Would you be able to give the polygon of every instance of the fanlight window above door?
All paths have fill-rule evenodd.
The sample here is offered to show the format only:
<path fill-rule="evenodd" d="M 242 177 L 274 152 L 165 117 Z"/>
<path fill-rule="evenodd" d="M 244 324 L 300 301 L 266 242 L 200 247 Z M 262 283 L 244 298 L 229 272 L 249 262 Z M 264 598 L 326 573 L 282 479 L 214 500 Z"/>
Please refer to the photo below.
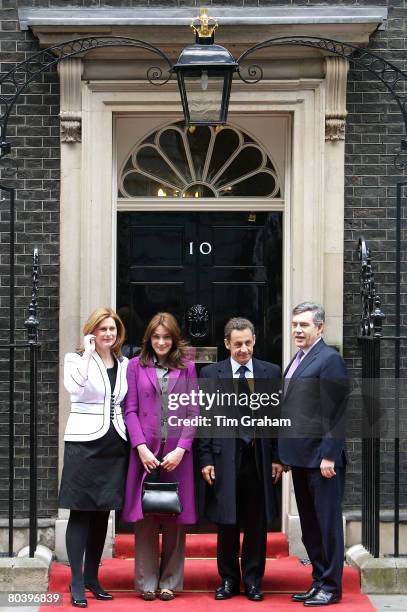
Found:
<path fill-rule="evenodd" d="M 134 148 L 119 172 L 119 198 L 158 197 L 185 198 L 258 197 L 281 198 L 281 187 L 276 170 L 270 158 L 261 146 L 245 133 L 233 127 L 225 127 L 219 131 L 214 126 L 197 126 L 193 129 L 185 127 L 179 122 L 154 132 Z"/>

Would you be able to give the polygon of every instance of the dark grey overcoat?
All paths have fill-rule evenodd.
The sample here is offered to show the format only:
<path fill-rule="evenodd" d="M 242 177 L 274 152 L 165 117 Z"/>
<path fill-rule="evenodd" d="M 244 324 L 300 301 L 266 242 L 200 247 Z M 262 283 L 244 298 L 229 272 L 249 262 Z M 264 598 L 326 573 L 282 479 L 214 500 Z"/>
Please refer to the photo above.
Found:
<path fill-rule="evenodd" d="M 206 485 L 205 512 L 208 520 L 215 523 L 232 524 L 237 523 L 236 510 L 236 439 L 240 434 L 235 430 L 234 437 L 224 437 L 200 438 L 199 443 L 199 460 L 201 468 L 213 464 L 215 468 L 215 481 L 213 486 Z M 277 441 L 275 437 L 260 437 L 255 440 L 256 461 L 260 478 L 263 484 L 265 497 L 265 503 L 267 522 L 271 523 L 278 512 L 275 490 L 272 480 L 272 462 L 279 462 L 277 451 Z M 280 386 L 281 378 L 281 370 L 277 365 L 253 358 L 254 390 L 271 392 Z M 212 379 L 219 382 L 219 389 L 230 390 L 233 384 L 233 378 L 230 358 L 223 361 L 206 366 L 200 371 L 199 379 Z M 238 415 L 238 407 L 234 413 Z"/>

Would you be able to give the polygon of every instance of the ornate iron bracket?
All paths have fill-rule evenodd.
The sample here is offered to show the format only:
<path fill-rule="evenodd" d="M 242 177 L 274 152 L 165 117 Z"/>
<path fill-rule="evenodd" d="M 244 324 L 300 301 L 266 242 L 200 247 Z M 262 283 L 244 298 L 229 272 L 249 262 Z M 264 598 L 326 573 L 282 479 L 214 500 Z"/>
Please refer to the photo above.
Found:
<path fill-rule="evenodd" d="M 257 64 L 252 64 L 243 69 L 241 64 L 251 55 L 264 49 L 276 46 L 300 46 L 312 48 L 341 57 L 356 67 L 370 72 L 386 87 L 398 105 L 404 125 L 405 134 L 407 137 L 407 90 L 404 86 L 407 82 L 407 73 L 378 55 L 367 50 L 351 44 L 332 39 L 309 36 L 292 36 L 290 37 L 278 37 L 266 40 L 251 47 L 242 53 L 237 60 L 239 67 L 237 72 L 240 79 L 246 83 L 254 84 L 263 79 L 263 69 Z M 400 149 L 396 154 L 395 164 L 398 169 L 405 169 L 407 165 L 407 139 L 402 139 Z"/>
<path fill-rule="evenodd" d="M 152 66 L 148 68 L 146 76 L 150 83 L 154 85 L 163 85 L 168 82 L 172 75 L 173 70 L 171 62 L 165 53 L 158 48 L 144 41 L 125 37 L 106 36 L 104 37 L 88 37 L 75 39 L 55 45 L 40 51 L 22 62 L 18 63 L 14 68 L 2 76 L 0 80 L 2 91 L 0 98 L 0 158 L 11 153 L 11 145 L 7 140 L 7 129 L 9 116 L 17 100 L 26 87 L 39 75 L 65 59 L 81 55 L 93 49 L 119 46 L 147 50 L 164 61 L 169 74 L 163 78 L 164 70 L 158 66 Z"/>
<path fill-rule="evenodd" d="M 360 290 L 362 305 L 362 310 L 359 327 L 359 335 L 365 337 L 365 336 L 382 337 L 382 325 L 385 315 L 381 309 L 381 302 L 380 298 L 376 292 L 375 280 L 371 260 L 371 253 L 364 238 L 360 236 L 358 246 L 358 254 L 361 265 L 360 274 Z"/>

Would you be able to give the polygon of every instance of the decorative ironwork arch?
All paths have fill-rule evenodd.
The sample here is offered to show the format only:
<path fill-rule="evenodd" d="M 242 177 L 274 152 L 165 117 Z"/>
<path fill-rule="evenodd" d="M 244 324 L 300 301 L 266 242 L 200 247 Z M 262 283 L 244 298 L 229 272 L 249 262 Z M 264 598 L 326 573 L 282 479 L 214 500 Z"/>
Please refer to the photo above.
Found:
<path fill-rule="evenodd" d="M 171 62 L 168 57 L 163 51 L 147 42 L 127 37 L 106 36 L 104 37 L 93 37 L 77 38 L 49 47 L 34 54 L 25 60 L 19 63 L 12 69 L 0 78 L 0 87 L 7 86 L 11 88 L 11 92 L 6 94 L 0 94 L 0 107 L 6 109 L 0 113 L 0 158 L 9 153 L 11 149 L 10 144 L 6 141 L 8 121 L 10 113 L 19 97 L 29 84 L 39 75 L 62 61 L 88 52 L 97 48 L 116 47 L 124 47 L 147 50 L 163 60 L 168 70 L 168 76 L 163 78 L 163 69 L 158 66 L 152 66 L 148 68 L 146 77 L 152 85 L 164 85 L 171 77 L 173 70 Z"/>
<path fill-rule="evenodd" d="M 20 63 L 0 78 L 0 87 L 7 85 L 11 86 L 12 92 L 0 95 L 0 107 L 6 107 L 0 116 L 0 158 L 10 153 L 11 145 L 6 141 L 9 115 L 21 93 L 39 75 L 51 67 L 66 59 L 80 55 L 94 49 L 117 46 L 142 49 L 150 52 L 165 62 L 168 75 L 163 79 L 163 69 L 157 65 L 147 69 L 147 78 L 153 85 L 163 85 L 169 81 L 174 71 L 170 59 L 161 49 L 147 42 L 127 37 L 106 36 L 77 38 L 43 49 Z M 309 36 L 287 36 L 268 39 L 249 48 L 237 58 L 239 79 L 249 84 L 258 83 L 263 77 L 263 69 L 257 64 L 250 65 L 246 68 L 249 79 L 244 76 L 241 64 L 251 55 L 258 51 L 277 46 L 300 46 L 312 48 L 341 57 L 358 67 L 365 69 L 382 82 L 398 105 L 403 122 L 406 138 L 402 140 L 400 154 L 407 149 L 407 92 L 398 90 L 401 83 L 407 84 L 407 72 L 400 69 L 392 63 L 367 49 L 333 39 Z M 397 160 L 401 170 L 407 167 L 407 161 Z"/>
<path fill-rule="evenodd" d="M 349 43 L 339 41 L 334 39 L 309 36 L 286 36 L 268 39 L 251 47 L 243 52 L 237 60 L 239 67 L 237 72 L 240 79 L 249 84 L 255 84 L 263 78 L 263 69 L 257 64 L 251 64 L 245 69 L 249 78 L 244 75 L 241 65 L 250 55 L 265 49 L 278 46 L 300 46 L 312 48 L 341 57 L 357 67 L 368 71 L 378 79 L 387 89 L 397 104 L 404 124 L 405 137 L 401 142 L 400 150 L 397 154 L 395 160 L 396 167 L 401 170 L 407 168 L 407 160 L 402 159 L 403 152 L 407 154 L 407 73 L 375 53 Z M 404 91 L 400 91 L 403 87 L 404 83 Z"/>

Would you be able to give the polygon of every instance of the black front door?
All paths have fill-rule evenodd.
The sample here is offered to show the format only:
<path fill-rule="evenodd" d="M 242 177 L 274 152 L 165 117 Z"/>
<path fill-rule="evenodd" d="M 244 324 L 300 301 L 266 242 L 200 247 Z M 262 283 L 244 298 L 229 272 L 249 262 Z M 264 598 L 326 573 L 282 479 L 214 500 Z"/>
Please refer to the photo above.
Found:
<path fill-rule="evenodd" d="M 197 352 L 198 360 L 205 362 L 215 357 L 219 360 L 227 357 L 223 341 L 223 328 L 229 317 L 244 316 L 254 322 L 257 337 L 255 356 L 281 364 L 282 348 L 281 340 L 282 326 L 282 212 L 240 212 L 118 212 L 118 244 L 117 309 L 126 324 L 128 349 L 132 355 L 140 346 L 145 327 L 152 316 L 159 311 L 168 311 L 175 315 L 191 345 L 201 349 Z"/>

